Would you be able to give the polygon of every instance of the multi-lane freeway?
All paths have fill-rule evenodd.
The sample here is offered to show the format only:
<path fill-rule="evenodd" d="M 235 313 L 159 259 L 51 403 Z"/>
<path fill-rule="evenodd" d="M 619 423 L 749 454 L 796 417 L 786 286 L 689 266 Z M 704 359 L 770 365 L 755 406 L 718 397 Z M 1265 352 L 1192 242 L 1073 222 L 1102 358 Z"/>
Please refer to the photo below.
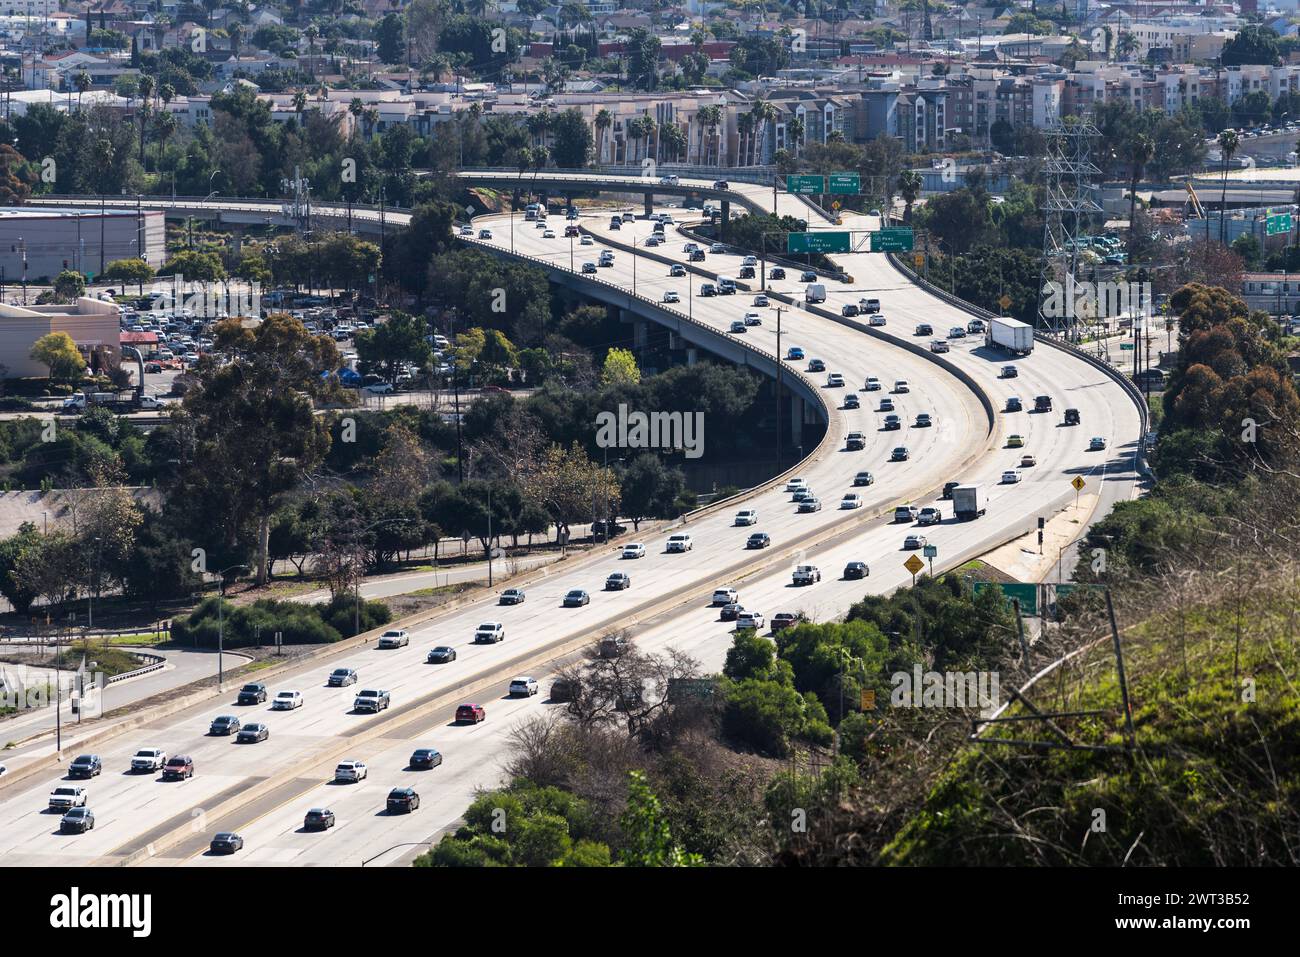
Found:
<path fill-rule="evenodd" d="M 477 788 L 497 785 L 513 727 L 557 707 L 545 700 L 554 658 L 607 629 L 634 626 L 636 646 L 649 652 L 678 647 L 715 671 L 722 663 L 732 629 L 708 602 L 715 586 L 735 585 L 746 608 L 766 613 L 803 611 L 815 620 L 833 619 L 864 593 L 884 593 L 909 582 L 902 539 L 916 528 L 889 520 L 895 504 L 939 505 L 946 519 L 922 531 L 938 549 L 935 570 L 954 566 L 1020 534 L 1074 501 L 1073 477 L 1083 476 L 1101 509 L 1136 492 L 1135 456 L 1142 421 L 1129 393 L 1104 371 L 1072 354 L 1042 345 L 1017 364 L 1018 378 L 998 377 L 1008 359 L 974 337 L 955 340 L 938 362 L 903 348 L 918 321 L 931 323 L 939 336 L 971 317 L 917 288 L 878 255 L 855 255 L 846 265 L 854 283 L 828 286 L 828 311 L 868 295 L 880 298 L 887 325 L 874 329 L 797 309 L 784 312 L 780 355 L 800 346 L 806 359 L 782 362 L 825 405 L 826 438 L 796 470 L 825 503 L 821 511 L 798 513 L 783 479 L 644 539 L 646 557 L 622 560 L 615 545 L 528 574 L 526 603 L 502 608 L 487 600 L 460 606 L 412 629 L 410 646 L 389 651 L 351 643 L 327 656 L 274 675 L 269 688 L 302 690 L 306 704 L 294 711 L 269 712 L 266 705 L 234 707 L 234 689 L 99 743 L 105 773 L 87 783 L 97 828 L 83 835 L 58 835 L 58 815 L 45 812 L 46 796 L 62 777 L 53 766 L 0 784 L 0 854 L 9 865 L 122 863 L 190 864 L 390 864 L 407 860 L 458 818 Z M 684 304 L 664 306 L 756 351 L 777 355 L 774 307 L 753 307 L 753 293 L 702 299 L 699 275 L 671 279 L 666 262 L 637 256 L 636 294 L 649 305 L 675 290 Z M 582 218 L 583 229 L 595 238 L 575 263 L 614 248 L 615 262 L 595 277 L 632 295 L 633 255 L 611 244 L 642 243 L 652 227 L 643 219 L 610 233 L 606 215 Z M 131 754 L 150 745 L 193 756 L 197 774 L 185 782 L 164 783 L 153 774 L 127 774 Z M 515 249 L 558 273 L 570 271 L 570 241 L 547 238 L 519 217 L 514 225 Z M 959 524 L 938 490 L 951 480 L 981 485 L 989 495 L 986 516 Z M 226 712 L 269 723 L 270 739 L 246 746 L 206 734 L 211 718 Z M 376 717 L 351 713 L 353 694 L 362 687 L 390 690 L 394 706 Z M 423 807 L 409 815 L 386 814 L 383 799 L 397 785 L 416 787 Z M 209 857 L 206 843 L 218 829 L 241 832 L 247 847 L 231 857 Z M 366 761 L 371 773 L 358 784 L 332 784 L 332 768 L 344 757 Z M 475 242 L 509 254 L 508 216 L 476 219 L 494 238 Z M 303 814 L 317 805 L 333 808 L 339 824 L 327 833 L 304 832 Z M 446 762 L 432 771 L 410 771 L 405 762 L 416 747 L 436 747 Z M 902 378 L 909 391 L 891 396 L 903 428 L 885 432 L 879 400 Z M 543 694 L 511 701 L 504 696 L 515 673 L 539 678 Z M 464 700 L 484 704 L 488 720 L 476 725 L 453 725 L 455 706 Z M 1040 393 L 1054 397 L 1054 413 L 1003 412 L 1008 396 L 1020 396 L 1029 410 Z M 502 621 L 506 640 L 489 646 L 471 643 L 478 622 Z M 799 562 L 820 566 L 821 582 L 795 588 L 789 572 Z M 358 686 L 325 688 L 330 669 L 356 667 Z M 737 276 L 739 256 L 709 254 L 708 271 Z M 632 575 L 630 590 L 603 593 L 601 583 L 615 569 Z M 1025 453 L 1037 459 L 1016 484 L 998 484 L 1002 471 L 1016 468 Z M 668 555 L 663 545 L 669 533 L 692 535 L 692 550 Z M 459 656 L 447 665 L 424 663 L 433 645 L 450 645 Z M 853 559 L 870 564 L 866 581 L 843 581 L 840 572 Z M 574 587 L 591 592 L 590 605 L 564 609 L 561 596 Z M 728 329 L 748 310 L 760 313 L 762 323 L 734 336 Z M 655 253 L 685 262 L 681 238 L 672 238 Z M 756 530 L 771 536 L 770 549 L 747 551 L 744 541 Z M 758 511 L 758 524 L 737 528 L 733 515 L 741 507 Z M 847 452 L 844 438 L 850 430 L 865 433 L 865 449 Z M 791 277 L 771 289 L 801 298 L 802 287 Z M 849 491 L 861 494 L 863 507 L 843 511 L 838 504 Z M 1081 426 L 1062 425 L 1064 407 L 1080 409 Z M 881 392 L 863 391 L 868 375 L 882 380 Z M 908 447 L 907 461 L 890 462 L 892 448 Z M 854 476 L 871 471 L 874 484 L 854 487 Z M 1093 435 L 1106 439 L 1106 451 L 1088 451 Z M 825 361 L 825 373 L 807 372 L 812 357 Z M 930 428 L 914 425 L 919 412 L 933 416 Z M 845 387 L 828 387 L 831 372 L 843 375 Z M 844 408 L 849 393 L 859 395 L 861 408 Z M 1006 447 L 1012 434 L 1023 437 L 1023 449 Z"/>

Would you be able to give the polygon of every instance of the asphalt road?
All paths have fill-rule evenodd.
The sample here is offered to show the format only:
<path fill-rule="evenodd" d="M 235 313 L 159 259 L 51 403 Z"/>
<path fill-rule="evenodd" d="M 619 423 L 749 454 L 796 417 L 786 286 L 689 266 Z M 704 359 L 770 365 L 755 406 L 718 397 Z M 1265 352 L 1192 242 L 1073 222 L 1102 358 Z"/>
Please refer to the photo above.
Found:
<path fill-rule="evenodd" d="M 730 642 L 730 629 L 707 604 L 713 587 L 736 583 L 743 605 L 766 613 L 801 610 L 822 621 L 841 614 L 865 592 L 884 593 L 910 581 L 900 544 L 907 529 L 873 513 L 901 501 L 929 505 L 944 480 L 976 482 L 988 490 L 988 514 L 973 523 L 946 522 L 925 532 L 939 548 L 936 571 L 981 553 L 1073 500 L 1072 478 L 1081 474 L 1104 503 L 1133 494 L 1138 414 L 1124 392 L 1108 377 L 1075 357 L 1040 345 L 1020 366 L 1019 379 L 996 378 L 1005 358 L 970 340 L 957 340 L 947 360 L 967 371 L 1000 409 L 1008 395 L 1052 394 L 1056 414 L 998 414 L 991 439 L 974 393 L 939 366 L 833 321 L 798 311 L 790 315 L 784 346 L 800 345 L 846 377 L 848 389 L 822 389 L 832 407 L 868 375 L 910 379 L 913 391 L 894 400 L 907 427 L 899 433 L 880 432 L 874 394 L 864 393 L 861 411 L 832 409 L 827 442 L 799 471 L 826 502 L 823 512 L 797 515 L 787 493 L 759 488 L 742 503 L 759 511 L 758 526 L 734 528 L 731 508 L 688 523 L 696 548 L 684 554 L 664 554 L 665 532 L 646 537 L 646 558 L 620 561 L 611 547 L 543 571 L 522 605 L 502 609 L 485 601 L 449 612 L 414 632 L 410 648 L 380 652 L 372 646 L 301 667 L 271 687 L 302 689 L 307 704 L 295 713 L 233 708 L 228 694 L 101 745 L 106 773 L 88 785 L 98 828 L 83 836 L 57 836 L 57 818 L 41 809 L 58 775 L 40 774 L 0 790 L 0 853 L 9 864 L 107 864 L 179 830 L 182 840 L 153 859 L 158 864 L 354 864 L 395 844 L 424 841 L 454 822 L 478 788 L 496 785 L 510 732 L 519 720 L 548 709 L 544 696 L 511 702 L 502 698 L 512 673 L 547 678 L 548 647 L 611 627 L 643 623 L 635 641 L 647 651 L 676 646 L 716 670 Z M 909 338 L 915 321 L 928 321 L 941 330 L 969 318 L 909 284 L 879 256 L 862 255 L 846 266 L 857 279 L 852 289 L 828 285 L 830 309 L 869 292 L 882 299 L 890 337 Z M 122 772 L 136 748 L 154 745 L 194 755 L 198 774 L 188 782 L 171 784 Z M 354 688 L 326 689 L 324 677 L 337 664 L 358 668 L 362 686 L 390 689 L 395 710 L 376 718 L 349 713 Z M 243 746 L 204 734 L 212 716 L 237 710 L 269 721 L 273 736 L 265 743 Z M 695 301 L 694 317 L 724 329 L 750 306 L 744 296 Z M 413 815 L 389 816 L 382 799 L 394 784 L 416 785 L 427 803 Z M 358 757 L 373 766 L 370 780 L 354 787 L 327 784 L 333 764 L 343 757 Z M 213 858 L 204 853 L 210 834 L 228 828 L 244 833 L 248 848 L 232 858 Z M 835 506 L 860 468 L 876 472 L 863 509 L 840 512 Z M 300 832 L 304 810 L 323 804 L 335 809 L 341 825 L 325 835 Z M 515 224 L 530 250 L 568 266 L 568 241 L 548 240 Z M 415 746 L 437 746 L 447 760 L 433 772 L 405 771 L 405 759 Z M 452 726 L 453 706 L 466 696 L 485 704 L 489 718 L 478 726 Z M 653 298 L 686 282 L 638 268 L 638 292 Z M 477 621 L 504 621 L 507 640 L 487 647 L 470 644 Z M 1023 451 L 1039 459 L 1017 485 L 994 485 L 1001 470 L 1016 465 Z M 821 583 L 795 589 L 788 573 L 799 560 L 822 567 Z M 432 644 L 452 644 L 461 659 L 444 667 L 422 664 Z M 633 588 L 613 594 L 598 591 L 606 573 L 618 569 L 631 573 Z M 869 561 L 872 575 L 863 583 L 837 580 L 845 560 Z M 560 597 L 573 586 L 592 592 L 592 603 L 582 609 L 561 609 Z M 754 529 L 773 536 L 771 552 L 746 552 L 742 543 Z M 853 427 L 866 432 L 869 444 L 863 452 L 843 452 L 843 434 Z M 774 352 L 772 321 L 740 337 Z M 630 283 L 631 256 L 618 252 L 615 268 L 600 273 Z M 709 268 L 735 276 L 739 260 L 709 256 Z M 908 463 L 886 463 L 888 449 L 900 443 L 913 449 Z M 1082 427 L 1061 426 L 1060 408 L 1080 408 Z M 429 698 L 436 702 L 428 716 L 397 713 Z M 920 410 L 937 417 L 929 430 L 910 427 Z M 1107 436 L 1109 451 L 1087 452 L 1091 435 Z M 1025 436 L 1024 450 L 1002 448 L 1011 431 Z M 403 847 L 375 862 L 392 863 L 421 849 Z M 462 692 L 476 676 L 488 683 L 484 691 Z M 680 241 L 659 248 L 680 256 Z"/>

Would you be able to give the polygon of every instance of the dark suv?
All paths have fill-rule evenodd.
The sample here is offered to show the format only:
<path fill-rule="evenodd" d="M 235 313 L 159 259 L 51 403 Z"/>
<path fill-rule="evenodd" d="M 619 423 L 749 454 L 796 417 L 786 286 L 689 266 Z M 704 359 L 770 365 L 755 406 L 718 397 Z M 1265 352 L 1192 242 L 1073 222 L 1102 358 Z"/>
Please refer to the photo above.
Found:
<path fill-rule="evenodd" d="M 386 806 L 389 813 L 410 813 L 419 807 L 420 801 L 419 795 L 412 788 L 395 788 L 388 794 Z"/>
<path fill-rule="evenodd" d="M 265 684 L 258 682 L 245 684 L 240 690 L 237 699 L 237 703 L 241 705 L 254 705 L 266 702 L 267 698 L 267 690 Z"/>
<path fill-rule="evenodd" d="M 442 764 L 443 758 L 440 752 L 432 748 L 419 748 L 414 751 L 410 758 L 408 763 L 411 768 L 424 768 L 431 769 Z"/>
<path fill-rule="evenodd" d="M 90 778 L 100 774 L 102 770 L 102 763 L 99 755 L 87 754 L 78 756 L 70 765 L 68 771 L 68 778 Z"/>

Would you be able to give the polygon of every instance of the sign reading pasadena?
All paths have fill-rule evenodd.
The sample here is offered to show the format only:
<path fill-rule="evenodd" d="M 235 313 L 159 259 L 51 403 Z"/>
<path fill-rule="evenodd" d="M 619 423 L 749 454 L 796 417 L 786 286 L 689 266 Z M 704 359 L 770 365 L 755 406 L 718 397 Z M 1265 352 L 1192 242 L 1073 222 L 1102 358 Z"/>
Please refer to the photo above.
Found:
<path fill-rule="evenodd" d="M 703 413 L 661 412 L 648 413 L 637 411 L 629 413 L 625 403 L 620 403 L 617 412 L 603 411 L 596 415 L 596 445 L 601 448 L 623 448 L 640 449 L 657 448 L 682 450 L 686 458 L 697 459 L 703 455 Z"/>
<path fill-rule="evenodd" d="M 50 926 L 57 929 L 129 928 L 135 938 L 149 937 L 151 933 L 152 896 L 148 894 L 82 894 L 75 885 L 68 894 L 57 894 L 50 898 Z"/>

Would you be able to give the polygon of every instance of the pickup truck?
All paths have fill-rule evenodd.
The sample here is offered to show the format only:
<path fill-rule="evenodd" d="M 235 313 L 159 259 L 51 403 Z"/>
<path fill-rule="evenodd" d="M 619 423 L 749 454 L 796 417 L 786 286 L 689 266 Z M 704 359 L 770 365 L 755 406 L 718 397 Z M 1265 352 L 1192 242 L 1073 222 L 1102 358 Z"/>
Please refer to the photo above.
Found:
<path fill-rule="evenodd" d="M 48 806 L 50 810 L 65 811 L 75 807 L 82 807 L 87 805 L 87 793 L 84 787 L 72 785 L 63 785 L 55 788 L 49 795 Z"/>
<path fill-rule="evenodd" d="M 809 565 L 798 565 L 794 570 L 792 576 L 792 583 L 797 586 L 811 585 L 821 580 L 821 573 L 817 566 Z"/>

